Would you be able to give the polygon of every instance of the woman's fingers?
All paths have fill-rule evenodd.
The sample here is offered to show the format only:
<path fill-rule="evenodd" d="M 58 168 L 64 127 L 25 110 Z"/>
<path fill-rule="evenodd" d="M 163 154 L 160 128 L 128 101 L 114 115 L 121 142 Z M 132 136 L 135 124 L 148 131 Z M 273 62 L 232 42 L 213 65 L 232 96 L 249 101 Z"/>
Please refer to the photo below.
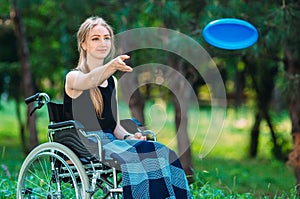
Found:
<path fill-rule="evenodd" d="M 132 72 L 133 69 L 129 66 L 125 65 L 119 69 L 120 71 L 127 72 Z"/>
<path fill-rule="evenodd" d="M 140 133 L 138 132 L 134 134 L 133 134 L 127 138 L 130 140 L 147 140 L 146 136 L 144 136 Z"/>
<path fill-rule="evenodd" d="M 123 60 L 121 61 L 123 61 L 130 58 L 130 56 L 129 56 L 125 54 L 123 55 L 117 56 Z"/>
<path fill-rule="evenodd" d="M 144 136 L 140 133 L 138 132 L 134 134 L 135 138 L 141 140 L 146 140 L 146 136 Z"/>
<path fill-rule="evenodd" d="M 143 135 L 140 133 L 136 133 L 134 134 L 136 138 L 139 138 Z"/>
<path fill-rule="evenodd" d="M 134 70 L 123 61 L 130 58 L 130 56 L 126 55 L 121 55 L 116 58 L 115 59 L 116 66 L 117 70 L 119 70 L 125 72 L 132 72 L 130 71 Z"/>
<path fill-rule="evenodd" d="M 117 57 L 117 62 L 122 65 L 126 65 L 125 61 L 124 63 L 125 60 L 130 58 L 130 56 L 126 55 L 121 55 Z"/>

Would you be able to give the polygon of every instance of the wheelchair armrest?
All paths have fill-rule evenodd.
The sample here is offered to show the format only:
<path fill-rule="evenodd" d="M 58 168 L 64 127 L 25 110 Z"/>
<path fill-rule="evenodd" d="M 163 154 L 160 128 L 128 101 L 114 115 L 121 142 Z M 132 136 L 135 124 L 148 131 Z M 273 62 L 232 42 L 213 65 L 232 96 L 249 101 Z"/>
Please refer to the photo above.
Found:
<path fill-rule="evenodd" d="M 129 119 L 126 119 L 120 120 L 121 126 L 130 133 L 134 133 L 139 132 L 143 134 L 143 135 L 147 137 L 147 140 L 151 140 L 156 141 L 156 135 L 153 131 L 145 129 L 142 125 L 137 119 L 133 118 Z"/>
<path fill-rule="evenodd" d="M 141 131 L 142 135 L 143 135 L 147 137 L 147 140 L 150 140 L 157 141 L 156 135 L 153 131 L 149 130 L 143 130 Z"/>
<path fill-rule="evenodd" d="M 79 121 L 73 120 L 67 120 L 69 121 L 58 122 L 53 124 L 49 124 L 48 127 L 50 129 L 55 129 L 67 127 L 73 127 L 77 129 L 84 129 L 84 127 Z"/>
<path fill-rule="evenodd" d="M 131 119 L 124 119 L 120 120 L 121 125 L 124 129 L 130 133 L 135 133 L 139 131 L 138 128 L 139 127 L 140 127 L 143 125 L 139 122 L 137 122 L 139 121 L 133 118 Z"/>

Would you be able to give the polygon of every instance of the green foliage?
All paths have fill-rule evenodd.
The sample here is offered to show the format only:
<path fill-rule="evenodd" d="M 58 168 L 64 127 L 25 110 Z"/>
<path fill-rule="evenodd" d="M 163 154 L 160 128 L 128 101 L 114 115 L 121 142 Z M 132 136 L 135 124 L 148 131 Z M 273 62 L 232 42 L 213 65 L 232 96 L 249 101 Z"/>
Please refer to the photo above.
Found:
<path fill-rule="evenodd" d="M 236 85 L 241 82 L 235 82 L 238 73 L 246 73 L 244 93 L 252 103 L 257 104 L 258 100 L 253 100 L 257 96 L 253 88 L 253 82 L 248 76 L 252 71 L 262 92 L 269 91 L 271 81 L 281 82 L 281 86 L 295 95 L 299 93 L 295 83 L 288 78 L 284 79 L 283 57 L 284 47 L 289 47 L 295 57 L 299 57 L 300 41 L 299 33 L 300 21 L 299 1 L 295 0 L 288 1 L 232 0 L 168 1 L 163 0 L 145 1 L 119 1 L 115 0 L 109 1 L 91 0 L 87 1 L 81 0 L 55 0 L 51 1 L 45 0 L 18 0 L 18 4 L 21 9 L 30 51 L 30 58 L 37 89 L 45 91 L 52 97 L 61 98 L 64 74 L 70 69 L 75 67 L 77 63 L 76 31 L 85 18 L 92 15 L 98 15 L 104 17 L 113 27 L 115 32 L 118 33 L 132 28 L 152 26 L 170 28 L 184 33 L 196 40 L 206 48 L 215 59 L 220 71 L 224 71 L 224 81 L 229 92 L 235 93 Z M 204 26 L 212 20 L 226 17 L 233 17 L 248 20 L 256 26 L 259 32 L 259 38 L 258 43 L 248 49 L 237 51 L 225 51 L 209 46 L 202 38 L 201 33 Z M 2 0 L 0 6 L 0 93 L 4 92 L 14 98 L 21 94 L 19 84 L 21 76 L 17 62 L 17 53 L 15 39 L 12 25 L 3 23 L 9 18 L 9 0 Z M 132 58 L 134 62 L 133 66 L 143 63 L 154 62 L 162 63 L 168 55 L 155 50 L 134 52 Z M 224 192 L 204 182 L 198 187 L 204 192 L 196 193 L 202 196 L 221 197 Z M 166 90 L 162 88 L 153 86 L 150 91 L 153 97 L 161 96 L 162 91 L 165 99 L 170 99 Z M 290 128 L 282 128 L 279 140 L 283 146 L 289 146 L 285 133 L 290 132 Z M 268 77 L 270 79 L 264 79 L 265 75 L 279 68 L 281 72 L 278 76 L 274 73 Z M 244 59 L 255 60 L 249 69 L 245 65 Z M 234 136 L 240 133 L 239 129 L 233 128 L 230 131 L 235 132 Z M 264 141 L 266 149 L 270 149 L 270 142 Z M 231 149 L 225 152 L 236 154 Z M 146 88 L 141 88 L 143 92 L 147 94 Z M 10 184 L 7 180 L 1 184 Z M 236 198 L 236 194 L 227 197 Z M 274 96 L 267 96 L 268 100 Z M 170 123 L 171 129 L 175 126 Z M 226 140 L 225 145 L 231 140 Z M 203 127 L 208 124 L 202 123 Z M 279 129 L 280 124 L 276 123 Z M 246 128 L 248 133 L 250 128 Z M 248 136 L 243 139 L 248 140 Z M 16 126 L 15 122 L 11 125 Z M 247 194 L 243 197 L 248 198 Z M 288 151 L 289 147 L 284 150 Z M 293 80 L 298 81 L 299 78 Z"/>
<path fill-rule="evenodd" d="M 12 25 L 10 24 L 8 19 L 0 19 L 0 43 L 2 47 L 0 49 L 0 63 L 3 62 L 14 62 L 18 60 L 16 44 L 16 39 L 13 32 Z M 3 24 L 7 24 L 8 25 L 3 25 Z"/>
<path fill-rule="evenodd" d="M 19 99 L 21 94 L 22 94 L 21 89 L 20 82 L 21 76 L 20 69 L 18 63 L 14 62 L 0 62 L 0 93 L 4 93 L 8 98 Z M 1 104 L 1 100 L 0 102 Z"/>
<path fill-rule="evenodd" d="M 25 0 L 23 1 L 18 1 L 22 14 L 30 50 L 30 55 L 35 81 L 37 85 L 37 90 L 44 90 L 54 94 L 56 90 L 61 90 L 63 77 L 67 70 L 76 66 L 77 61 L 76 40 L 75 36 L 77 29 L 81 23 L 87 16 L 96 15 L 103 16 L 113 26 L 116 33 L 124 31 L 132 28 L 152 26 L 157 27 L 164 27 L 178 30 L 192 37 L 201 43 L 214 55 L 224 59 L 223 65 L 218 66 L 227 72 L 234 74 L 227 81 L 232 81 L 237 70 L 236 65 L 231 63 L 230 59 L 235 57 L 237 63 L 242 56 L 261 58 L 270 55 L 275 56 L 282 52 L 282 46 L 287 44 L 295 46 L 295 55 L 298 50 L 298 30 L 299 24 L 298 15 L 299 11 L 297 1 L 242 1 L 238 0 L 222 1 L 218 0 L 208 1 L 164 1 L 160 0 L 152 1 L 113 1 L 105 2 L 97 0 L 89 0 L 88 2 L 81 0 L 69 0 L 62 2 L 58 0 L 51 1 L 41 0 L 30 1 Z M 260 36 L 258 43 L 249 49 L 238 51 L 240 52 L 229 52 L 214 48 L 206 44 L 201 37 L 202 28 L 209 22 L 217 18 L 233 17 L 247 20 L 254 24 L 259 30 Z M 4 1 L 1 7 L 1 12 L 0 19 L 9 18 L 9 1 Z M 141 56 L 150 53 L 140 52 L 135 52 L 135 58 L 138 57 L 141 61 L 135 64 L 145 63 L 149 56 Z M 0 57 L 8 57 L 0 51 Z M 158 57 L 159 53 L 154 53 L 151 57 Z M 16 53 L 9 53 L 10 56 Z M 0 39 L 3 38 L 0 34 Z"/>
<path fill-rule="evenodd" d="M 16 196 L 15 192 L 16 182 L 17 181 L 6 178 L 6 176 L 4 176 L 0 175 L 1 178 L 0 183 L 0 198 L 7 199 L 15 198 Z M 3 164 L 2 167 L 4 166 Z"/>

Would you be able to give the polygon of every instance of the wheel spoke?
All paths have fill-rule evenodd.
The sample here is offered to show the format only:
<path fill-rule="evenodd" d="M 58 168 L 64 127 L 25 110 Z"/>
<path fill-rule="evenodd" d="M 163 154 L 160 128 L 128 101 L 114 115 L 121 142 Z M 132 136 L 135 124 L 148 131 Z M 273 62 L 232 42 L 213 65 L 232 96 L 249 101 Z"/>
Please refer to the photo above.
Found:
<path fill-rule="evenodd" d="M 45 193 L 46 191 L 47 190 L 43 188 L 38 184 L 30 180 L 27 180 L 26 178 L 26 182 L 27 182 L 32 185 L 34 186 L 32 187 L 37 187 L 41 188 Z"/>
<path fill-rule="evenodd" d="M 34 176 L 34 177 L 38 179 L 41 186 L 41 183 L 47 183 L 48 186 L 50 186 L 50 183 L 49 183 L 51 179 L 52 178 L 48 176 L 50 175 L 46 173 L 47 168 L 46 171 L 43 166 L 40 164 L 39 164 L 41 167 L 42 172 L 43 170 L 43 176 L 37 175 L 41 173 L 40 169 L 36 168 L 36 164 L 32 164 L 33 169 L 28 169 L 28 172 Z M 38 158 L 38 162 L 40 163 L 41 162 L 40 159 L 42 158 Z M 49 169 L 48 172 L 49 173 Z"/>
<path fill-rule="evenodd" d="M 23 196 L 29 195 L 28 196 L 28 198 L 31 198 L 33 194 L 35 196 L 41 196 L 39 197 L 45 198 L 47 196 L 46 192 L 39 190 L 33 191 L 32 188 L 29 192 L 28 188 L 24 190 L 23 191 Z"/>
<path fill-rule="evenodd" d="M 45 177 L 47 178 L 48 176 L 45 170 L 46 168 L 48 172 L 47 165 L 47 161 L 46 163 L 45 158 L 43 159 L 44 165 L 44 167 L 40 159 L 39 157 L 38 160 L 38 161 L 43 172 Z M 48 162 L 49 164 L 49 159 Z"/>
<path fill-rule="evenodd" d="M 18 198 L 22 198 L 26 199 L 33 198 L 88 198 L 86 190 L 88 190 L 89 182 L 83 166 L 77 156 L 68 148 L 58 143 L 46 143 L 39 146 L 30 153 L 25 160 L 21 168 L 18 181 L 17 192 Z M 64 156 L 68 157 L 74 164 L 74 166 L 70 167 L 63 158 Z"/>

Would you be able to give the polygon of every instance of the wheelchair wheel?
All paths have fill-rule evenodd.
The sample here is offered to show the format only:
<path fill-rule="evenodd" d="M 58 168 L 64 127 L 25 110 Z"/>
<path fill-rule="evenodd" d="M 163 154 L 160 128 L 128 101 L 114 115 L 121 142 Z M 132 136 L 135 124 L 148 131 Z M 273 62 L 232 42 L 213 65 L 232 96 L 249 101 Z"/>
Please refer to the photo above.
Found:
<path fill-rule="evenodd" d="M 31 198 L 56 198 L 90 198 L 90 194 L 87 192 L 89 189 L 89 180 L 82 164 L 76 155 L 67 147 L 61 144 L 53 142 L 48 142 L 36 147 L 26 158 L 20 170 L 17 187 L 17 198 Z"/>

